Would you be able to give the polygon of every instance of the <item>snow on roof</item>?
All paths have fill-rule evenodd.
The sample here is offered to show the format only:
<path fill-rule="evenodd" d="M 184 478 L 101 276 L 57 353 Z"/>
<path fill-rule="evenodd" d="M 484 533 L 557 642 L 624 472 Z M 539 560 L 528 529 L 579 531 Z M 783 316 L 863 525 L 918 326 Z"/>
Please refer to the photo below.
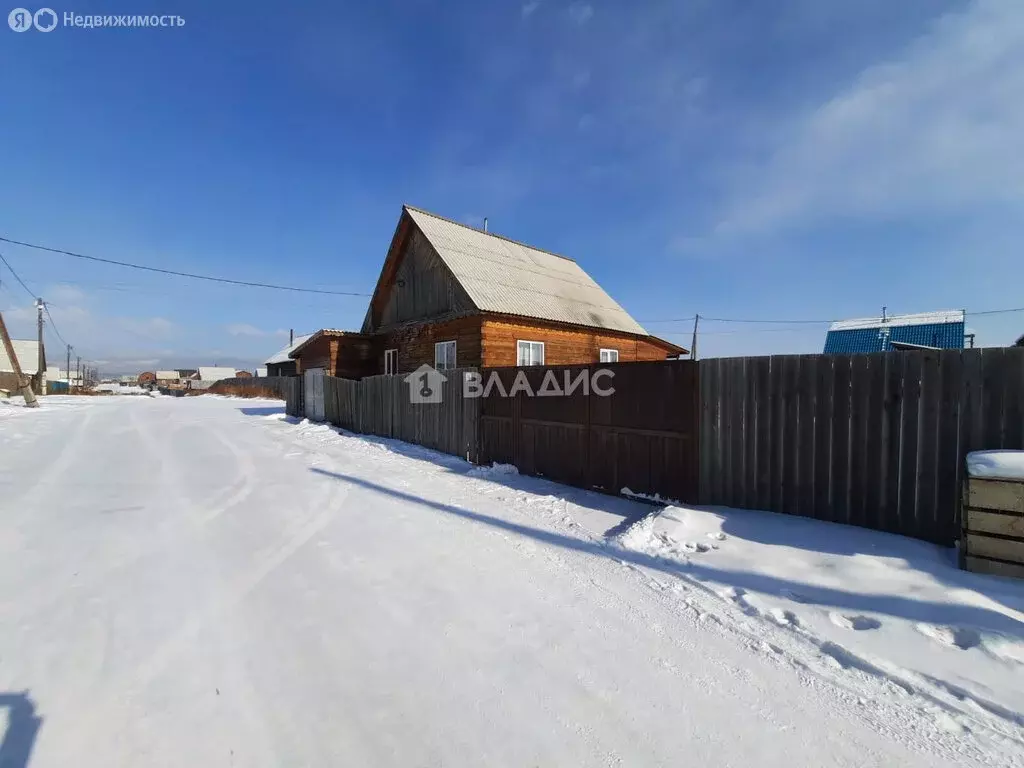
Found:
<path fill-rule="evenodd" d="M 225 379 L 236 378 L 236 368 L 218 367 L 199 367 L 199 380 L 206 382 L 215 382 Z"/>
<path fill-rule="evenodd" d="M 176 380 L 180 378 L 180 373 L 176 370 L 156 370 L 156 376 L 157 380 Z"/>
<path fill-rule="evenodd" d="M 35 340 L 25 340 L 13 339 L 12 345 L 23 374 L 30 376 L 35 375 L 39 370 L 38 360 L 39 354 L 39 343 Z M 0 372 L 13 373 L 14 369 L 3 344 L 0 344 Z"/>
<path fill-rule="evenodd" d="M 965 310 L 949 310 L 932 312 L 902 315 L 889 315 L 884 320 L 880 317 L 862 318 L 833 322 L 828 330 L 847 330 L 879 327 L 883 325 L 892 326 L 902 326 L 949 323 L 963 323 L 965 319 Z"/>
<path fill-rule="evenodd" d="M 1024 481 L 1024 451 L 1001 450 L 971 451 L 967 457 L 968 474 L 972 477 L 989 479 L 1018 480 Z"/>
<path fill-rule="evenodd" d="M 573 260 L 496 235 L 478 230 L 406 205 L 406 210 L 479 310 L 609 329 L 647 336 L 647 331 L 616 302 Z"/>
<path fill-rule="evenodd" d="M 274 355 L 266 360 L 264 364 L 266 365 L 286 363 L 290 361 L 289 353 L 310 338 L 314 334 L 308 334 L 294 337 L 293 343 L 285 347 Z"/>

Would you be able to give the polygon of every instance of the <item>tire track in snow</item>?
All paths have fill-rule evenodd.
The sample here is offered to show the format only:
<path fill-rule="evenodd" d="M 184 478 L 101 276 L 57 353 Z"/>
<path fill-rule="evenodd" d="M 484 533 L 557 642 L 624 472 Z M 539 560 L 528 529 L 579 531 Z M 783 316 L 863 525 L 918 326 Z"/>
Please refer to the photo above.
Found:
<path fill-rule="evenodd" d="M 87 743 L 90 731 L 99 727 L 98 721 L 121 717 L 127 719 L 127 703 L 142 689 L 159 677 L 211 622 L 222 620 L 225 613 L 249 594 L 263 581 L 314 537 L 332 523 L 343 506 L 348 494 L 346 489 L 342 492 L 325 483 L 324 497 L 329 497 L 328 503 L 315 514 L 286 532 L 285 539 L 271 552 L 263 556 L 243 573 L 233 579 L 227 587 L 207 598 L 204 606 L 185 619 L 179 630 L 154 649 L 147 660 L 133 670 L 104 685 L 105 691 L 98 696 L 87 713 L 78 719 L 66 740 L 67 744 Z"/>

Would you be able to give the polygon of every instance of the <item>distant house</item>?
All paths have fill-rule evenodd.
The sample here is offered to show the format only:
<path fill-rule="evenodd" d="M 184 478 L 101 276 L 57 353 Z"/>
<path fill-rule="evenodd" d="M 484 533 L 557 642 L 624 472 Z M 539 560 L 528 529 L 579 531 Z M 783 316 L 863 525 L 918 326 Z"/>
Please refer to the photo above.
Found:
<path fill-rule="evenodd" d="M 235 378 L 252 378 L 253 374 L 249 371 L 243 370 L 238 370 L 235 374 Z"/>
<path fill-rule="evenodd" d="M 965 340 L 965 314 L 963 310 L 946 311 L 856 319 L 836 322 L 831 325 L 826 337 L 824 354 L 846 354 L 880 352 L 898 349 L 963 349 Z"/>
<path fill-rule="evenodd" d="M 322 368 L 328 375 L 355 378 L 378 374 L 406 374 L 426 363 L 438 369 L 467 366 L 552 365 L 627 362 L 676 358 L 687 352 L 683 347 L 651 335 L 573 260 L 410 207 L 404 206 L 360 331 L 322 329 L 294 346 L 287 355 L 296 362 L 296 372 Z"/>
<path fill-rule="evenodd" d="M 266 369 L 266 375 L 271 377 L 280 376 L 293 376 L 297 374 L 296 365 L 296 361 L 290 357 L 291 352 L 297 348 L 310 338 L 311 334 L 297 336 L 293 336 L 289 344 L 277 353 L 265 361 Z"/>
<path fill-rule="evenodd" d="M 236 374 L 236 369 L 223 367 L 200 367 L 198 370 L 198 380 L 211 383 L 222 380 L 235 378 Z"/>
<path fill-rule="evenodd" d="M 158 383 L 166 385 L 171 384 L 177 384 L 181 380 L 181 376 L 177 370 L 157 370 L 155 376 Z"/>
<path fill-rule="evenodd" d="M 178 376 L 181 380 L 185 380 L 195 378 L 198 374 L 198 369 L 177 369 Z"/>
<path fill-rule="evenodd" d="M 29 377 L 32 391 L 38 394 L 43 394 L 45 387 L 47 369 L 45 362 L 41 370 L 39 363 L 40 349 L 39 342 L 35 340 L 25 340 L 13 339 L 12 345 L 23 376 Z M 21 388 L 21 383 L 15 373 L 13 364 L 8 356 L 4 345 L 0 343 L 0 388 L 14 393 Z"/>
<path fill-rule="evenodd" d="M 156 372 L 143 372 L 138 375 L 137 380 L 138 384 L 141 386 L 153 384 L 156 382 Z"/>

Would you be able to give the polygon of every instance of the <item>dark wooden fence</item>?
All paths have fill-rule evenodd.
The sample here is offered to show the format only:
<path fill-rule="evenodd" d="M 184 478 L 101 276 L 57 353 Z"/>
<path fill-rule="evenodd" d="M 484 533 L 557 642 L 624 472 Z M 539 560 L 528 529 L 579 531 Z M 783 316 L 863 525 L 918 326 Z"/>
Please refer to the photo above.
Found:
<path fill-rule="evenodd" d="M 548 375 L 564 391 L 583 374 L 590 376 L 605 368 L 615 376 L 598 381 L 600 390 L 615 389 L 611 395 L 585 394 L 579 386 L 569 396 L 528 396 L 523 388 L 513 397 L 491 395 L 481 400 L 480 429 L 480 460 L 513 464 L 523 472 L 587 488 L 617 493 L 626 488 L 636 493 L 659 494 L 666 497 L 695 502 L 697 498 L 697 365 L 687 360 L 606 365 L 486 369 L 482 372 L 484 386 L 492 372 L 500 379 L 504 391 L 511 392 L 517 375 L 524 376 L 532 393 L 541 392 Z"/>
<path fill-rule="evenodd" d="M 958 538 L 960 491 L 966 452 L 981 449 L 1024 449 L 1024 349 L 991 349 L 877 353 L 866 355 L 814 355 L 704 360 L 700 364 L 700 503 L 776 511 L 889 531 L 948 545 Z"/>
<path fill-rule="evenodd" d="M 581 388 L 566 396 L 532 397 L 521 391 L 514 396 L 463 397 L 464 370 L 448 372 L 441 404 L 412 404 L 403 376 L 380 376 L 357 381 L 325 378 L 324 409 L 327 420 L 349 430 L 412 442 L 483 463 L 510 463 L 522 472 L 617 494 L 624 489 L 685 502 L 768 510 L 894 532 L 947 545 L 958 539 L 964 461 L 967 451 L 999 448 L 1024 449 L 1024 348 L 898 352 L 863 355 L 809 355 L 579 366 L 481 370 L 483 386 L 493 372 L 507 393 L 522 374 L 530 392 L 540 393 L 549 374 L 561 390 L 585 372 L 614 371 L 611 396 L 584 395 Z M 288 414 L 304 414 L 300 378 L 286 394 Z"/>
<path fill-rule="evenodd" d="M 326 421 L 354 432 L 398 439 L 462 457 L 474 462 L 478 461 L 477 429 L 480 400 L 463 397 L 463 375 L 472 369 L 455 369 L 443 372 L 447 380 L 440 386 L 442 401 L 438 403 L 414 403 L 410 401 L 409 386 L 401 376 L 373 376 L 358 381 L 324 376 L 324 407 Z"/>

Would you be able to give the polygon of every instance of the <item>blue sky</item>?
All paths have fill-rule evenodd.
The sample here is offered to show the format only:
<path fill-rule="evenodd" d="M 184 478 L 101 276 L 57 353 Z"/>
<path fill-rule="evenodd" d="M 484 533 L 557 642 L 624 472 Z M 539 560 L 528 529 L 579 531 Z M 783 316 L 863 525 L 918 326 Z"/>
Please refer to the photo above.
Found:
<path fill-rule="evenodd" d="M 651 322 L 690 316 L 821 319 L 954 308 L 976 311 L 1024 306 L 1024 4 L 1016 0 L 815 0 L 670 2 L 393 0 L 299 4 L 114 0 L 53 7 L 78 14 L 175 13 L 187 20 L 182 28 L 0 31 L 0 136 L 6 149 L 0 179 L 0 232 L 9 237 L 110 258 L 244 279 L 370 293 L 404 201 L 474 225 L 488 215 L 492 230 L 575 258 L 651 332 L 688 344 L 690 324 Z M 158 277 L 5 245 L 1 251 L 33 289 L 47 298 L 60 333 L 108 372 L 167 365 L 255 363 L 281 347 L 288 328 L 359 327 L 367 299 L 289 294 Z M 700 343 L 703 356 L 820 351 L 826 327 L 708 323 Z M 1024 313 L 969 318 L 981 344 L 1002 346 L 1024 333 Z M 16 335 L 31 335 L 34 316 L 22 289 L 3 273 L 0 305 Z"/>

